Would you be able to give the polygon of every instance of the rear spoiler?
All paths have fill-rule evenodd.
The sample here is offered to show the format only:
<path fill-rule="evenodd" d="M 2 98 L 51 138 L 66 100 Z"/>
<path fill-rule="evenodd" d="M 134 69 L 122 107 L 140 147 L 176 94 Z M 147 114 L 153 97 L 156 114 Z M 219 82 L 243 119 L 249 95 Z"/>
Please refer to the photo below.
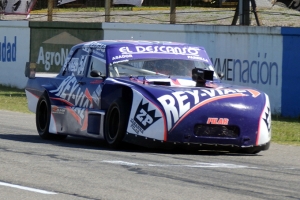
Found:
<path fill-rule="evenodd" d="M 26 62 L 25 71 L 25 77 L 31 78 L 31 79 L 35 78 L 36 70 L 36 63 L 34 63 Z"/>

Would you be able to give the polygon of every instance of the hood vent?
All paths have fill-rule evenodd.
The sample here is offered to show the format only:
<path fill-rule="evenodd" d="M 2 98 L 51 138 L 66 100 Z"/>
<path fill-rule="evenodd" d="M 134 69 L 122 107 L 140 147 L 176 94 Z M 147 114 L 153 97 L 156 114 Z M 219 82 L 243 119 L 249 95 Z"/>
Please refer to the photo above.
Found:
<path fill-rule="evenodd" d="M 170 81 L 150 81 L 152 82 L 148 82 L 148 84 L 158 85 L 167 86 L 171 86 L 171 85 Z"/>

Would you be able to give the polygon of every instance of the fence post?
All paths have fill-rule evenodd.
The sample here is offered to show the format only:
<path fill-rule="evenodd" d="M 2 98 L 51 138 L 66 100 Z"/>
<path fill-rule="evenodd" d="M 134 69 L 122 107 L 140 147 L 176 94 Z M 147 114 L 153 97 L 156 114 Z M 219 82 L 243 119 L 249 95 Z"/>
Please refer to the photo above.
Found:
<path fill-rule="evenodd" d="M 175 24 L 176 22 L 176 0 L 170 0 L 170 24 Z"/>
<path fill-rule="evenodd" d="M 250 0 L 239 0 L 239 11 L 240 21 L 240 25 L 250 25 Z"/>
<path fill-rule="evenodd" d="M 110 22 L 110 14 L 111 0 L 105 0 L 105 22 Z"/>
<path fill-rule="evenodd" d="M 53 7 L 53 0 L 48 0 L 48 10 L 47 21 L 52 21 Z"/>

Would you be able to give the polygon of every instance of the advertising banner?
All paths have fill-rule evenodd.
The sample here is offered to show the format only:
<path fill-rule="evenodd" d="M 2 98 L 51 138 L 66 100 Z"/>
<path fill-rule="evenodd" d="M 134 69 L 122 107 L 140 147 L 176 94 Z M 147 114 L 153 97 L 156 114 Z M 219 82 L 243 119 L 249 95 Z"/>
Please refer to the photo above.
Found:
<path fill-rule="evenodd" d="M 37 0 L 0 0 L 0 12 L 4 14 L 16 14 L 25 15 L 29 14 L 35 4 Z"/>
<path fill-rule="evenodd" d="M 130 5 L 139 6 L 140 8 L 141 4 L 142 6 L 143 0 L 113 0 L 113 4 L 116 5 L 121 4 Z"/>
<path fill-rule="evenodd" d="M 21 88 L 24 88 L 26 83 L 27 79 L 24 74 L 25 64 L 29 61 L 30 41 L 30 30 L 28 26 L 28 22 L 8 21 L 0 21 L 0 84 Z"/>
<path fill-rule="evenodd" d="M 275 5 L 281 6 L 282 7 L 296 10 L 300 11 L 300 0 L 277 0 L 276 2 L 275 0 Z"/>
<path fill-rule="evenodd" d="M 76 1 L 77 0 L 58 0 L 57 5 L 58 6 L 68 3 Z"/>
<path fill-rule="evenodd" d="M 31 40 L 30 62 L 36 63 L 37 69 L 36 67 L 37 72 L 59 72 L 65 61 L 65 60 L 69 53 L 72 46 L 81 43 L 85 41 L 98 40 L 102 39 L 102 34 L 100 26 L 98 24 L 76 23 L 52 22 L 54 23 L 34 22 L 30 22 L 31 34 Z"/>

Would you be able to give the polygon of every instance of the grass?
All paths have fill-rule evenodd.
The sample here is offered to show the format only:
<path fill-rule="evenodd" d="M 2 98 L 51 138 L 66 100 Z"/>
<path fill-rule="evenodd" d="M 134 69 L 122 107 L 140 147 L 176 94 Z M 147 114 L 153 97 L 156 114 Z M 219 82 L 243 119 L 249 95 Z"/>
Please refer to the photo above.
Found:
<path fill-rule="evenodd" d="M 300 118 L 286 118 L 273 116 L 272 123 L 272 140 L 278 143 L 285 144 L 293 144 L 300 145 Z"/>
<path fill-rule="evenodd" d="M 272 142 L 283 144 L 296 145 L 300 146 L 300 118 L 285 118 L 275 115 L 277 116 L 272 116 Z M 11 88 L 6 86 L 0 85 L 0 110 L 7 110 L 21 112 L 26 113 L 30 113 L 27 107 L 27 101 L 24 89 Z"/>
<path fill-rule="evenodd" d="M 25 91 L 17 88 L 13 88 L 1 85 L 0 86 L 0 110 L 5 110 L 16 111 L 20 112 L 29 113 L 29 111 L 27 107 L 27 101 L 25 93 Z"/>

